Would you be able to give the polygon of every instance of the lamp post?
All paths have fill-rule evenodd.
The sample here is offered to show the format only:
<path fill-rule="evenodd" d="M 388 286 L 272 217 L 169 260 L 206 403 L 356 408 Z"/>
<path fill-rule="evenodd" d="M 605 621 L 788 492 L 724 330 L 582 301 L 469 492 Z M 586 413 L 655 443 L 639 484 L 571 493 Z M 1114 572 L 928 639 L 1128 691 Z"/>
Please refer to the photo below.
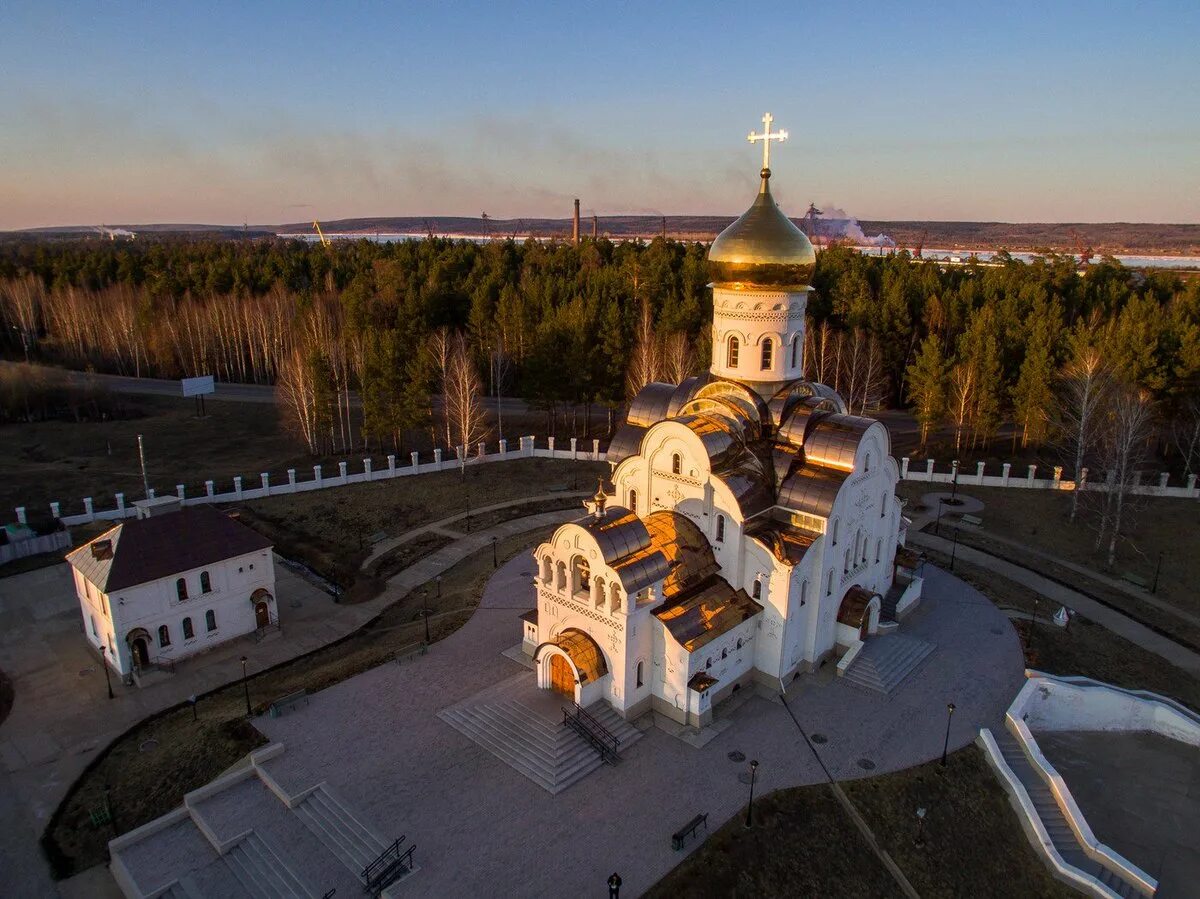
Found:
<path fill-rule="evenodd" d="M 104 670 L 108 698 L 111 700 L 114 696 L 106 660 L 108 648 L 106 644 L 101 644 L 100 649 L 102 660 L 102 666 Z"/>
<path fill-rule="evenodd" d="M 951 505 L 957 505 L 957 488 L 959 469 L 959 461 L 956 459 L 952 461 L 952 494 L 950 502 Z"/>
<path fill-rule="evenodd" d="M 188 700 L 191 706 L 193 713 L 193 721 L 197 721 L 197 707 L 198 699 L 196 694 L 190 695 Z"/>
<path fill-rule="evenodd" d="M 1156 594 L 1159 581 L 1159 577 L 1161 569 L 1164 552 L 1159 552 L 1155 571 L 1150 591 L 1152 594 Z"/>
<path fill-rule="evenodd" d="M 498 568 L 497 547 L 497 536 L 491 536 L 491 543 L 493 559 L 493 567 L 494 569 Z"/>
<path fill-rule="evenodd" d="M 248 659 L 244 654 L 240 659 L 242 670 L 242 684 L 243 682 L 247 718 L 252 717 L 246 670 Z"/>
<path fill-rule="evenodd" d="M 935 523 L 935 535 L 940 537 L 940 520 L 942 513 L 944 502 L 944 498 L 939 496 L 938 500 L 937 515 Z"/>
<path fill-rule="evenodd" d="M 421 609 L 424 620 L 425 643 L 428 647 L 431 643 L 431 639 L 429 623 L 429 618 L 432 610 L 428 607 L 427 602 L 422 610 Z"/>
<path fill-rule="evenodd" d="M 950 562 L 950 571 L 954 571 L 956 556 L 958 527 L 956 525 L 953 529 L 952 541 L 952 550 Z"/>
<path fill-rule="evenodd" d="M 1038 608 L 1040 597 L 1034 594 L 1033 607 L 1031 614 L 1029 626 L 1026 636 L 1025 647 L 1027 653 L 1031 650 L 1032 641 L 1036 624 Z"/>
<path fill-rule="evenodd" d="M 941 766 L 944 768 L 947 764 L 948 746 L 952 717 L 955 711 L 955 704 L 951 702 L 947 706 L 947 710 L 948 714 L 945 735 L 943 751 L 941 759 Z"/>
<path fill-rule="evenodd" d="M 750 765 L 750 793 L 746 819 L 744 825 L 747 829 L 752 827 L 752 818 L 754 791 L 756 776 L 756 771 L 759 764 L 757 760 L 751 760 Z"/>
<path fill-rule="evenodd" d="M 915 848 L 923 848 L 925 844 L 923 829 L 924 822 L 927 810 L 923 807 L 919 807 L 916 812 L 918 823 L 917 833 L 914 842 Z"/>

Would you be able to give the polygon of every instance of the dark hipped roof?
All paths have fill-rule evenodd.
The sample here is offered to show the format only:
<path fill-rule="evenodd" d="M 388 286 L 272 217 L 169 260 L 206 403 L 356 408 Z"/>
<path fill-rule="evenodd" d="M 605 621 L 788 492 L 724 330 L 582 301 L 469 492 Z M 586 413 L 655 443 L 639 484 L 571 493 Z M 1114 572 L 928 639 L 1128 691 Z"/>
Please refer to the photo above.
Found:
<path fill-rule="evenodd" d="M 212 506 L 200 505 L 161 515 L 124 522 L 67 555 L 67 560 L 87 579 L 105 593 L 128 588 L 272 547 L 272 541 Z M 103 558 L 96 558 L 91 545 L 107 540 L 112 542 L 112 551 Z"/>

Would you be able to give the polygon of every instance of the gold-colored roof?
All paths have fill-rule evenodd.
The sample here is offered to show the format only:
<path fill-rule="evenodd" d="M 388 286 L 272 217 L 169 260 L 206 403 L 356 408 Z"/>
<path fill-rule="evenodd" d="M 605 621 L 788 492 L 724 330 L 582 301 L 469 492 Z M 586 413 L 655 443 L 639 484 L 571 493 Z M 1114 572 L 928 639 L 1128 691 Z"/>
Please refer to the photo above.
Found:
<path fill-rule="evenodd" d="M 781 210 L 772 197 L 769 186 L 770 171 L 764 169 L 759 194 L 749 209 L 718 236 L 710 247 L 708 255 L 710 276 L 714 284 L 721 286 L 801 287 L 810 284 L 816 260 L 815 252 L 809 239 Z"/>
<path fill-rule="evenodd" d="M 659 510 L 646 517 L 644 523 L 650 535 L 652 546 L 664 555 L 670 567 L 670 573 L 663 582 L 662 597 L 669 600 L 720 572 L 712 550 L 702 530 L 684 515 L 670 510 Z"/>
<path fill-rule="evenodd" d="M 808 549 L 820 535 L 815 532 L 807 530 L 773 519 L 759 517 L 747 526 L 747 535 L 754 539 L 770 551 L 781 562 L 794 566 L 801 562 Z"/>
<path fill-rule="evenodd" d="M 675 640 L 688 652 L 692 652 L 752 617 L 762 612 L 762 608 L 742 590 L 735 590 L 722 578 L 714 576 L 695 589 L 686 593 L 674 602 L 665 604 L 652 612 L 662 622 Z"/>
<path fill-rule="evenodd" d="M 568 655 L 579 673 L 581 683 L 595 682 L 608 673 L 607 665 L 600 647 L 592 638 L 582 631 L 575 628 L 568 628 L 563 630 L 554 643 Z"/>
<path fill-rule="evenodd" d="M 867 612 L 870 601 L 876 595 L 856 585 L 850 588 L 845 595 L 839 607 L 837 618 L 837 622 L 854 627 L 860 627 L 867 619 Z"/>

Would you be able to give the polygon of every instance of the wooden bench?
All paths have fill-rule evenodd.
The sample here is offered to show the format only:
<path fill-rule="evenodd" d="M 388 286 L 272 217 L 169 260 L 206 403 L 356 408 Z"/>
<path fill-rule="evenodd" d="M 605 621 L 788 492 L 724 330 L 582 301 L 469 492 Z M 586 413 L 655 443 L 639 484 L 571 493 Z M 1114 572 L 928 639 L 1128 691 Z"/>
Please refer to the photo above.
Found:
<path fill-rule="evenodd" d="M 1128 572 L 1121 573 L 1121 579 L 1144 590 L 1148 589 L 1149 583 L 1143 578 Z"/>
<path fill-rule="evenodd" d="M 677 831 L 672 836 L 672 846 L 673 850 L 678 851 L 682 849 L 686 838 L 689 836 L 693 836 L 702 824 L 707 832 L 707 813 L 702 813 L 696 815 L 693 819 Z"/>
<path fill-rule="evenodd" d="M 960 521 L 963 523 L 975 526 L 983 526 L 983 520 L 976 516 L 968 514 L 964 514 L 960 516 Z"/>
<path fill-rule="evenodd" d="M 289 710 L 297 705 L 302 701 L 307 704 L 309 700 L 305 689 L 296 692 L 289 694 L 272 701 L 268 708 L 269 717 L 274 718 L 280 717 L 285 711 Z"/>

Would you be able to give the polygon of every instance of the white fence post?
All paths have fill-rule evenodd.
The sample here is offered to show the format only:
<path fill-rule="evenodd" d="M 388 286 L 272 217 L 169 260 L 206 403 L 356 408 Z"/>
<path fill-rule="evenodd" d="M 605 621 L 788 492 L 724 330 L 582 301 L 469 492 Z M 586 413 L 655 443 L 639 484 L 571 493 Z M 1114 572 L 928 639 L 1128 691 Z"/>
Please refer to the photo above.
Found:
<path fill-rule="evenodd" d="M 387 456 L 388 472 L 389 477 L 394 477 L 396 470 L 396 458 L 395 454 L 390 454 Z"/>
<path fill-rule="evenodd" d="M 477 454 L 478 458 L 483 459 L 486 455 L 486 447 L 484 442 L 480 441 L 477 445 Z"/>
<path fill-rule="evenodd" d="M 125 497 L 122 491 L 115 494 L 116 507 L 119 512 L 123 513 L 125 509 Z"/>
<path fill-rule="evenodd" d="M 214 496 L 214 480 L 206 480 L 205 483 L 206 494 L 209 498 Z"/>
<path fill-rule="evenodd" d="M 322 483 L 322 465 L 313 465 L 314 480 L 319 487 Z"/>
<path fill-rule="evenodd" d="M 269 473 L 263 471 L 260 475 L 262 488 L 265 496 L 270 496 L 270 486 Z"/>
<path fill-rule="evenodd" d="M 550 453 L 550 458 L 554 458 L 555 442 L 555 438 L 551 435 L 548 439 L 548 446 Z"/>
<path fill-rule="evenodd" d="M 1055 466 L 1053 470 L 1053 477 L 1054 489 L 1061 489 L 1062 474 L 1063 470 L 1062 466 Z"/>
<path fill-rule="evenodd" d="M 1197 474 L 1189 474 L 1187 482 L 1187 491 L 1194 496 L 1197 492 L 1196 484 L 1197 484 Z"/>
<path fill-rule="evenodd" d="M 985 463 L 982 460 L 977 463 L 977 470 L 976 472 L 977 482 L 980 485 L 984 484 L 983 483 Z"/>
<path fill-rule="evenodd" d="M 85 497 L 83 500 L 85 511 L 88 521 L 94 521 L 94 516 L 93 501 L 92 497 Z"/>
<path fill-rule="evenodd" d="M 932 483 L 935 460 L 931 458 L 927 459 L 926 472 L 926 479 Z"/>
<path fill-rule="evenodd" d="M 440 470 L 442 459 L 442 449 L 437 447 L 434 451 L 434 460 L 438 470 Z"/>
<path fill-rule="evenodd" d="M 154 488 L 150 488 L 147 493 L 147 498 L 153 500 L 156 496 L 155 490 Z"/>
<path fill-rule="evenodd" d="M 1002 464 L 1002 478 L 1003 486 L 1008 487 L 1011 468 L 1011 463 L 1006 462 Z"/>
<path fill-rule="evenodd" d="M 60 502 L 50 502 L 50 508 L 53 519 L 57 519 L 61 518 L 60 507 Z"/>
<path fill-rule="evenodd" d="M 906 456 L 901 458 L 901 479 L 907 478 L 910 461 L 909 457 Z"/>
<path fill-rule="evenodd" d="M 15 509 L 18 523 L 22 525 L 27 525 L 26 507 L 22 506 Z"/>
<path fill-rule="evenodd" d="M 347 464 L 344 460 L 338 463 L 339 477 L 342 483 L 345 484 L 347 476 Z"/>
<path fill-rule="evenodd" d="M 1168 472 L 1164 472 L 1160 474 L 1159 481 L 1159 488 L 1163 490 L 1167 489 L 1168 484 L 1169 474 Z"/>
<path fill-rule="evenodd" d="M 502 457 L 506 455 L 507 451 L 507 440 L 503 439 L 499 439 L 499 452 Z"/>
<path fill-rule="evenodd" d="M 593 461 L 600 461 L 599 439 L 593 439 L 592 443 L 593 445 L 592 451 Z"/>
<path fill-rule="evenodd" d="M 239 500 L 242 498 L 242 476 L 235 476 L 233 480 L 234 484 L 234 490 L 235 494 Z"/>
<path fill-rule="evenodd" d="M 1037 465 L 1035 464 L 1028 465 L 1027 480 L 1027 484 L 1029 487 L 1033 487 Z"/>
<path fill-rule="evenodd" d="M 415 451 L 410 454 L 411 456 L 411 461 L 413 469 L 415 470 L 419 468 L 419 453 Z"/>
<path fill-rule="evenodd" d="M 177 495 L 181 502 L 185 501 L 186 497 L 186 489 L 184 484 L 176 484 L 176 491 Z"/>
<path fill-rule="evenodd" d="M 296 473 L 294 468 L 289 468 L 287 471 L 289 487 L 290 492 L 295 492 L 296 484 Z"/>
<path fill-rule="evenodd" d="M 364 458 L 363 460 L 365 480 L 369 482 L 372 480 L 372 462 L 370 458 Z"/>
<path fill-rule="evenodd" d="M 570 437 L 570 447 L 572 456 L 572 460 L 578 460 L 577 449 L 577 437 Z"/>

